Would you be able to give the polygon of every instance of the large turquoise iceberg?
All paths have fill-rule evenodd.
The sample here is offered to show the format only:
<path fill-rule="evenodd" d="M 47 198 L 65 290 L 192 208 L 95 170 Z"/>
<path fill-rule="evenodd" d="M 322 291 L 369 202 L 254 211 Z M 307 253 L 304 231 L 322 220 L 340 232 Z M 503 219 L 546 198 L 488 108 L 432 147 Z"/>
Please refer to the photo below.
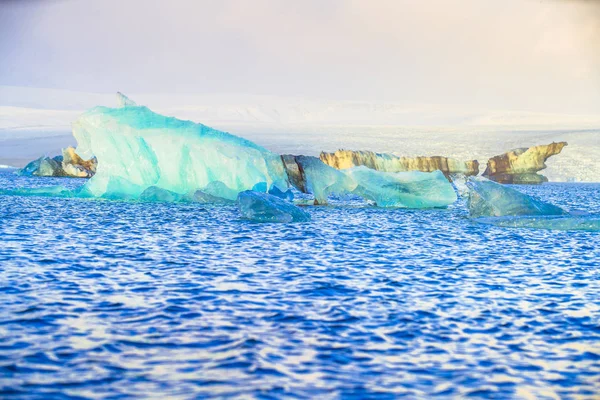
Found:
<path fill-rule="evenodd" d="M 119 93 L 119 108 L 96 107 L 84 113 L 73 124 L 73 134 L 78 143 L 77 153 L 84 158 L 97 157 L 98 164 L 96 173 L 84 187 L 84 192 L 94 197 L 121 198 L 139 198 L 144 191 L 152 186 L 183 195 L 207 187 L 217 181 L 229 190 L 231 201 L 240 191 L 249 190 L 263 181 L 267 187 L 277 186 L 284 191 L 287 187 L 287 177 L 280 156 L 242 138 L 196 123 L 160 115 L 143 106 L 139 106 Z"/>

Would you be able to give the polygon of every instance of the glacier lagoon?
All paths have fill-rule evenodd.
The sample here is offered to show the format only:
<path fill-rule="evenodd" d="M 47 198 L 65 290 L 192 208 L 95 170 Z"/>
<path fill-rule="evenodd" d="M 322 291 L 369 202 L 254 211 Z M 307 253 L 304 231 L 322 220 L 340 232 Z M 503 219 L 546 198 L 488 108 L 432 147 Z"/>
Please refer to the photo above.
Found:
<path fill-rule="evenodd" d="M 370 207 L 360 199 L 333 199 L 330 206 L 305 207 L 312 221 L 288 224 L 262 224 L 242 219 L 235 203 L 211 204 L 0 195 L 0 251 L 2 303 L 0 309 L 1 398 L 149 398 L 159 393 L 168 398 L 252 397 L 257 398 L 515 398 L 593 398 L 600 390 L 600 236 L 598 232 L 498 227 L 474 221 L 462 200 L 445 209 L 412 210 Z M 600 214 L 600 184 L 547 184 L 517 188 L 573 213 Z M 1 170 L 0 187 L 8 189 L 56 186 L 76 191 L 85 179 L 19 177 L 10 170 Z"/>
<path fill-rule="evenodd" d="M 89 180 L 19 176 L 9 170 L 0 172 L 1 260 L 4 298 L 0 326 L 9 333 L 0 353 L 9 386 L 1 386 L 1 397 L 151 397 L 159 393 L 170 398 L 242 397 L 263 398 L 407 398 L 456 397 L 492 398 L 589 396 L 599 391 L 600 364 L 598 237 L 600 226 L 599 184 L 553 184 L 515 189 L 479 179 L 456 180 L 454 188 L 441 172 L 381 172 L 358 166 L 341 172 L 310 156 L 279 156 L 246 140 L 202 125 L 162 116 L 119 95 L 119 108 L 96 107 L 73 123 L 80 156 L 98 156 L 98 172 Z"/>

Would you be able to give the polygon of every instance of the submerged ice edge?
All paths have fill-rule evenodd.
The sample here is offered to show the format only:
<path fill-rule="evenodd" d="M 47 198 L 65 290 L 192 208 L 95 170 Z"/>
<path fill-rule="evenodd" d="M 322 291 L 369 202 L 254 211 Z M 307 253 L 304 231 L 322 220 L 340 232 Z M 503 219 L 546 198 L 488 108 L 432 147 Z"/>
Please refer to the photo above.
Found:
<path fill-rule="evenodd" d="M 534 229 L 551 230 L 574 231 L 585 231 L 596 232 L 600 231 L 600 215 L 591 214 L 586 216 L 524 216 L 484 217 L 472 219 L 477 223 L 505 228 L 519 228 Z"/>
<path fill-rule="evenodd" d="M 298 197 L 294 198 L 293 193 L 278 193 L 277 196 L 259 192 L 251 191 L 244 192 L 239 196 L 253 199 L 242 204 L 238 198 L 237 202 L 199 191 L 183 196 L 156 187 L 152 187 L 145 191 L 143 196 L 137 199 L 95 197 L 84 191 L 85 187 L 71 189 L 61 186 L 12 189 L 0 189 L 0 195 L 19 196 L 27 196 L 108 201 L 176 203 L 185 204 L 201 204 L 215 206 L 236 206 L 241 218 L 249 221 L 286 223 L 291 222 L 306 222 L 311 220 L 310 208 L 298 207 L 312 204 L 312 199 L 296 191 Z M 588 214 L 584 212 L 576 212 L 557 215 L 516 215 L 467 217 L 474 223 L 493 226 L 500 228 L 600 232 L 600 214 Z M 371 208 L 372 204 L 362 200 L 357 203 L 356 195 L 339 197 L 335 196 L 331 197 L 333 208 L 342 209 Z M 441 209 L 441 213 L 448 212 L 449 216 L 453 213 L 452 209 L 463 209 L 468 212 L 466 201 L 459 201 L 450 209 Z M 533 199 L 533 197 L 522 194 L 528 198 Z"/>

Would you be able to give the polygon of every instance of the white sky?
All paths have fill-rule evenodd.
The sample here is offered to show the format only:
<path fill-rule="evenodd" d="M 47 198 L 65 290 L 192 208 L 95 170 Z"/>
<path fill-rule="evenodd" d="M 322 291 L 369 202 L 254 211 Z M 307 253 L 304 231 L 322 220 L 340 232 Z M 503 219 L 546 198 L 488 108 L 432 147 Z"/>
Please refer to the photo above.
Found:
<path fill-rule="evenodd" d="M 600 0 L 222 0 L 218 1 L 186 0 L 56 0 L 0 0 L 0 85 L 43 87 L 99 92 L 152 93 L 245 93 L 332 99 L 468 105 L 491 108 L 566 113 L 600 113 Z"/>

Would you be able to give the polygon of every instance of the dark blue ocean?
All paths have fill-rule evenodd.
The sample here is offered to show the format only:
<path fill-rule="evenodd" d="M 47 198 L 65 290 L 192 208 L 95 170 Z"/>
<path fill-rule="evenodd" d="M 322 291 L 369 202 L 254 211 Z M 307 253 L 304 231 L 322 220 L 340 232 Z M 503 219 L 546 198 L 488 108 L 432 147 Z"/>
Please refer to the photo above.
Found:
<path fill-rule="evenodd" d="M 600 232 L 505 229 L 469 221 L 463 203 L 444 210 L 393 210 L 353 205 L 310 207 L 312 222 L 296 224 L 260 224 L 241 220 L 236 207 L 10 196 L 0 195 L 0 399 L 250 398 L 265 399 L 388 399 L 392 398 L 600 399 Z M 573 211 L 600 213 L 600 184 L 547 184 L 537 187 L 523 186 L 518 188 Z M 73 179 L 16 177 L 11 171 L 0 172 L 0 189 L 60 184 L 74 188 L 84 181 Z"/>

